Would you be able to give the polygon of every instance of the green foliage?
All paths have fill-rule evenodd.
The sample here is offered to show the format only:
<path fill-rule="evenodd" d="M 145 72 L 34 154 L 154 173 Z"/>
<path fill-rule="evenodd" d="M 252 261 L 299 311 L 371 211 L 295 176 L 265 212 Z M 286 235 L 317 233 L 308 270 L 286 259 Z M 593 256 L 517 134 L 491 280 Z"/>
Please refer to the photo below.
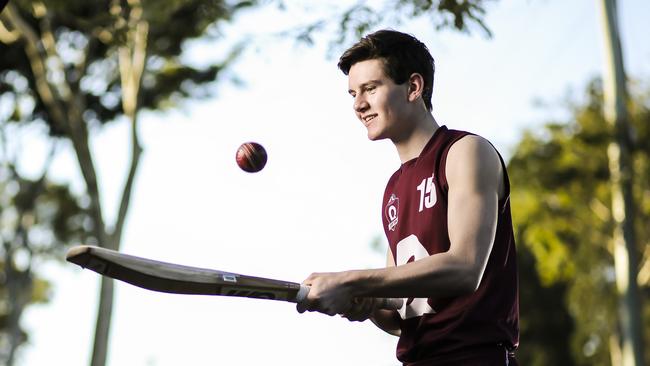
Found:
<path fill-rule="evenodd" d="M 87 231 L 84 227 L 89 221 L 82 206 L 66 186 L 48 181 L 44 176 L 39 179 L 31 179 L 21 176 L 12 165 L 3 159 L 0 169 L 0 364 L 11 364 L 14 350 L 21 344 L 28 340 L 28 336 L 20 326 L 19 318 L 26 307 L 33 304 L 47 302 L 50 295 L 50 283 L 36 275 L 31 271 L 35 261 L 47 258 L 63 258 L 63 245 L 70 242 L 82 242 L 87 236 Z"/>
<path fill-rule="evenodd" d="M 521 311 L 520 328 L 521 348 L 515 353 L 520 365 L 536 366 L 559 365 L 571 365 L 570 337 L 574 327 L 574 322 L 565 306 L 564 295 L 567 286 L 561 283 L 545 286 L 543 285 L 535 268 L 535 257 L 532 252 L 523 248 L 519 244 L 518 257 L 520 288 L 520 307 Z"/>
<path fill-rule="evenodd" d="M 208 35 L 214 36 L 220 23 L 231 19 L 234 13 L 256 4 L 252 1 L 194 0 L 14 0 L 0 15 L 0 167 L 0 333 L 0 364 L 12 365 L 15 349 L 28 338 L 20 327 L 20 317 L 26 306 L 48 299 L 49 285 L 38 276 L 37 263 L 54 258 L 61 260 L 66 246 L 85 242 L 92 237 L 94 243 L 119 246 L 140 150 L 136 131 L 132 136 L 132 159 L 116 223 L 108 228 L 103 219 L 97 178 L 88 133 L 93 128 L 126 116 L 136 126 L 136 114 L 143 109 L 158 110 L 176 105 L 184 99 L 207 97 L 220 72 L 240 51 L 236 47 L 220 61 L 198 67 L 182 57 L 187 42 Z M 65 184 L 48 180 L 49 165 L 55 153 L 53 149 L 40 178 L 34 179 L 22 175 L 20 169 L 20 153 L 13 142 L 19 139 L 21 129 L 32 124 L 47 125 L 46 143 L 54 147 L 59 139 L 68 139 L 75 151 L 87 191 L 74 194 Z M 107 337 L 101 335 L 99 343 L 106 343 Z"/>
<path fill-rule="evenodd" d="M 612 234 L 614 225 L 611 213 L 611 190 L 609 182 L 607 147 L 612 140 L 613 132 L 602 116 L 603 100 L 600 82 L 594 81 L 588 86 L 586 102 L 568 106 L 572 116 L 568 121 L 547 123 L 537 132 L 526 132 L 509 162 L 509 171 L 513 189 L 511 196 L 518 244 L 522 265 L 521 299 L 522 329 L 522 357 L 538 364 L 610 365 L 611 361 L 609 351 L 610 339 L 615 339 L 617 326 L 617 301 L 614 272 Z M 648 167 L 650 163 L 650 112 L 647 94 L 631 103 L 631 122 L 636 132 L 634 192 L 638 212 L 636 223 L 640 254 L 650 243 L 650 171 Z M 570 359 L 556 341 L 558 337 L 570 341 Z M 644 292 L 648 292 L 648 283 L 644 282 Z M 646 304 L 645 313 L 650 311 Z"/>
<path fill-rule="evenodd" d="M 67 92 L 79 99 L 85 121 L 89 123 L 102 124 L 118 119 L 123 113 L 119 101 L 122 94 L 116 49 L 128 42 L 127 34 L 132 27 L 127 7 L 114 7 L 114 1 L 50 0 L 35 2 L 28 0 L 17 0 L 12 2 L 20 17 L 33 28 L 37 35 L 51 34 L 54 40 L 57 53 L 48 53 L 45 57 L 51 67 L 47 75 L 69 83 L 70 91 L 58 90 L 63 97 Z M 233 4 L 217 0 L 210 1 L 144 0 L 142 4 L 143 16 L 148 26 L 146 46 L 147 58 L 139 100 L 141 108 L 154 110 L 171 106 L 186 97 L 205 97 L 210 95 L 208 87 L 232 58 L 228 58 L 218 63 L 199 68 L 182 61 L 180 57 L 186 42 L 203 36 L 222 22 L 230 20 L 235 12 L 256 4 L 249 1 L 238 2 Z M 33 108 L 11 114 L 11 121 L 28 121 L 41 120 L 49 124 L 52 136 L 61 136 L 65 133 L 52 123 L 50 112 L 37 91 L 30 61 L 25 54 L 23 42 L 17 41 L 12 43 L 0 43 L 0 97 L 8 93 L 32 101 Z M 25 80 L 28 86 L 19 91 L 12 82 L 18 79 Z"/>
<path fill-rule="evenodd" d="M 396 27 L 420 17 L 424 17 L 431 23 L 431 27 L 440 30 L 449 28 L 466 34 L 477 28 L 490 38 L 492 33 L 484 22 L 487 4 L 496 0 L 386 0 L 379 2 L 373 2 L 361 0 L 353 5 L 338 11 L 336 15 L 321 18 L 306 25 L 300 27 L 294 32 L 288 32 L 293 38 L 311 45 L 314 41 L 314 35 L 327 29 L 328 33 L 337 35 L 332 40 L 331 48 L 335 48 L 339 45 L 354 42 L 360 37 L 379 27 Z M 284 1 L 277 1 L 280 8 L 284 7 Z"/>

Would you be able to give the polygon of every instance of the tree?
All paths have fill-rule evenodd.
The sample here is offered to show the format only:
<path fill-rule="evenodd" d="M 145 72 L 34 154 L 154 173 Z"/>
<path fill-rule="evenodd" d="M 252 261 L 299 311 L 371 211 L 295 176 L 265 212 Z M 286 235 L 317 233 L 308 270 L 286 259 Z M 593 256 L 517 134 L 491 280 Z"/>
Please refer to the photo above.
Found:
<path fill-rule="evenodd" d="M 46 126 L 51 143 L 62 141 L 69 143 L 77 159 L 86 190 L 80 193 L 66 192 L 66 202 L 77 202 L 81 211 L 85 240 L 112 249 L 119 249 L 142 150 L 138 134 L 138 117 L 141 110 L 159 110 L 171 107 L 184 99 L 209 95 L 207 87 L 237 53 L 237 47 L 221 62 L 198 69 L 180 59 L 185 41 L 207 36 L 216 39 L 215 24 L 231 20 L 233 15 L 246 8 L 260 4 L 256 1 L 152 0 L 109 0 L 89 2 L 84 0 L 14 0 L 0 15 L 0 96 L 10 99 L 7 123 L 12 124 Z M 130 162 L 125 173 L 125 181 L 115 222 L 106 222 L 99 188 L 100 184 L 89 138 L 94 130 L 115 120 L 127 120 L 131 127 Z M 483 0 L 459 1 L 445 0 L 439 2 L 397 1 L 384 3 L 385 7 L 378 10 L 359 3 L 341 14 L 340 23 L 342 36 L 352 30 L 359 33 L 375 25 L 382 10 L 398 10 L 406 17 L 422 13 L 439 15 L 436 22 L 438 27 L 450 26 L 466 32 L 468 23 L 474 22 L 487 31 L 482 22 Z M 102 279 L 95 337 L 91 365 L 105 365 L 109 332 L 112 311 L 113 285 L 110 280 Z M 53 182 L 47 181 L 47 166 L 38 182 L 32 200 L 38 201 Z M 14 166 L 12 179 L 30 181 L 21 174 L 18 163 L 7 162 L 5 166 Z M 319 29 L 317 25 L 300 32 L 303 38 L 308 39 L 310 32 Z M 52 241 L 52 246 L 63 246 L 71 241 L 63 237 L 58 241 Z M 30 277 L 34 268 L 27 266 Z M 283 6 L 283 1 L 270 2 Z"/>
<path fill-rule="evenodd" d="M 223 1 L 129 0 L 86 1 L 82 0 L 47 0 L 37 1 L 15 0 L 0 13 L 0 96 L 10 101 L 8 124 L 44 124 L 52 141 L 62 140 L 70 143 L 77 159 L 86 188 L 82 198 L 89 203 L 82 210 L 89 218 L 84 227 L 89 241 L 114 250 L 119 249 L 141 152 L 138 133 L 138 113 L 143 109 L 159 110 L 172 106 L 185 98 L 209 95 L 207 87 L 232 58 L 199 69 L 181 61 L 182 47 L 186 41 L 210 34 L 215 24 L 230 20 L 234 13 L 254 4 L 249 1 L 227 3 Z M 131 125 L 130 160 L 115 223 L 105 223 L 97 175 L 89 139 L 92 129 L 125 118 Z M 105 365 L 109 330 L 112 311 L 113 283 L 105 278 L 101 286 L 96 332 L 91 365 Z M 50 190 L 46 170 L 32 185 L 31 205 L 45 198 Z M 7 241 L 8 246 L 20 246 L 31 250 L 31 241 L 20 242 L 18 236 Z M 20 172 L 6 163 L 15 181 L 29 185 L 29 181 L 20 178 Z M 11 268 L 13 251 L 6 250 L 5 268 Z M 28 266 L 23 277 L 32 278 L 32 268 Z M 75 197 L 68 196 L 65 202 L 75 202 Z M 64 236 L 59 244 L 70 243 Z"/>
<path fill-rule="evenodd" d="M 449 28 L 461 32 L 470 34 L 473 29 L 478 28 L 487 36 L 491 37 L 491 31 L 484 21 L 488 0 L 447 0 L 431 1 L 409 0 L 386 0 L 370 4 L 365 1 L 360 1 L 348 7 L 343 8 L 337 7 L 332 15 L 326 16 L 319 16 L 317 20 L 308 22 L 282 32 L 281 36 L 288 36 L 311 45 L 314 41 L 314 34 L 323 33 L 337 35 L 330 39 L 332 48 L 355 41 L 377 27 L 395 27 L 419 17 L 426 17 L 431 21 L 431 26 L 437 30 Z M 313 11 L 313 4 L 308 4 L 305 13 L 312 13 L 323 14 L 323 10 Z M 282 8 L 286 7 L 284 0 L 278 0 L 276 5 Z"/>
<path fill-rule="evenodd" d="M 520 332 L 521 346 L 516 352 L 516 357 L 521 365 L 537 366 L 554 365 L 574 365 L 570 344 L 571 335 L 575 329 L 574 320 L 566 306 L 565 295 L 567 288 L 567 283 L 544 284 L 536 267 L 537 259 L 530 249 L 521 243 L 522 230 L 516 230 L 519 280 Z M 516 216 L 520 214 L 517 212 L 512 213 Z"/>
<path fill-rule="evenodd" d="M 586 101 L 582 103 L 570 102 L 568 109 L 571 115 L 568 120 L 549 122 L 537 133 L 527 132 L 517 146 L 508 166 L 513 189 L 511 194 L 518 246 L 523 257 L 534 256 L 534 262 L 522 260 L 522 267 L 528 263 L 534 264 L 541 287 L 538 293 L 530 295 L 528 287 L 536 283 L 525 282 L 528 269 L 522 268 L 522 344 L 550 344 L 554 339 L 544 339 L 531 324 L 549 326 L 547 322 L 558 313 L 571 315 L 571 323 L 556 323 L 555 335 L 569 333 L 571 361 L 565 358 L 563 364 L 588 365 L 619 365 L 620 361 L 617 291 L 615 281 L 614 242 L 610 234 L 616 224 L 612 207 L 608 147 L 615 137 L 612 126 L 606 122 L 603 113 L 604 98 L 601 81 L 594 81 L 588 86 Z M 634 228 L 639 238 L 650 238 L 650 143 L 650 93 L 638 91 L 636 100 L 630 104 L 629 121 L 636 131 L 637 141 L 643 142 L 633 146 L 630 151 L 636 174 L 631 178 L 633 198 L 638 204 L 635 214 Z M 635 269 L 635 279 L 647 295 L 649 289 L 650 253 L 647 241 L 638 244 L 637 251 L 644 253 L 641 267 Z M 531 360 L 559 353 L 554 347 L 541 348 L 544 354 L 526 355 Z M 526 302 L 539 308 L 539 313 L 523 307 Z M 565 303 L 562 311 L 552 304 L 559 299 Z M 646 331 L 650 328 L 650 324 L 646 321 L 640 326 Z M 643 310 L 647 313 L 650 309 L 646 305 Z M 529 352 L 523 346 L 522 353 Z M 525 297 L 534 295 L 534 300 Z"/>
<path fill-rule="evenodd" d="M 21 329 L 19 321 L 24 310 L 29 304 L 47 302 L 49 295 L 49 283 L 35 275 L 32 269 L 39 260 L 46 258 L 61 257 L 62 244 L 71 240 L 82 241 L 85 235 L 84 222 L 86 217 L 80 203 L 66 185 L 57 184 L 47 179 L 44 168 L 43 174 L 35 179 L 27 178 L 21 175 L 16 167 L 15 156 L 10 156 L 5 131 L 13 127 L 0 122 L 0 145 L 2 149 L 0 155 L 0 250 L 2 254 L 0 260 L 0 319 L 0 363 L 9 366 L 13 364 L 17 348 L 28 339 L 28 335 Z M 21 152 L 17 147 L 15 151 Z"/>
<path fill-rule="evenodd" d="M 634 227 L 635 202 L 633 198 L 632 178 L 635 170 L 631 153 L 634 138 L 628 121 L 627 102 L 627 91 L 621 42 L 618 30 L 618 14 L 615 0 L 601 0 L 607 64 L 604 80 L 605 100 L 604 109 L 606 121 L 613 126 L 614 137 L 607 149 L 608 154 L 612 195 L 613 216 L 615 223 L 613 230 L 617 290 L 620 301 L 619 311 L 620 329 L 621 364 L 625 366 L 643 365 L 643 340 L 641 328 L 641 308 L 636 275 L 638 268 L 638 250 L 636 246 L 636 235 Z"/>

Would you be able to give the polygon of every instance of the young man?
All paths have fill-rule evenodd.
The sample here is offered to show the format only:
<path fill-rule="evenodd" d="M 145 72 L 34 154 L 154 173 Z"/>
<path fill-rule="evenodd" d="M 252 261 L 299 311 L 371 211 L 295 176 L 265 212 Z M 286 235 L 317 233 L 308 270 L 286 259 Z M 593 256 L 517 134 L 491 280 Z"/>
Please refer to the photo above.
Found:
<path fill-rule="evenodd" d="M 516 365 L 513 351 L 518 345 L 518 286 L 516 256 L 509 202 L 509 184 L 504 162 L 490 143 L 479 136 L 439 126 L 431 113 L 434 61 L 425 45 L 410 35 L 390 30 L 382 30 L 364 37 L 341 56 L 338 66 L 347 76 L 355 114 L 367 129 L 368 138 L 372 140 L 390 139 L 396 148 L 402 164 L 387 183 L 383 201 L 383 225 L 389 244 L 387 268 L 311 274 L 304 282 L 312 287 L 308 297 L 298 305 L 298 312 L 316 311 L 331 315 L 340 314 L 352 321 L 372 320 L 381 329 L 398 336 L 397 357 L 405 365 Z M 400 311 L 377 309 L 375 304 L 378 297 L 408 298 Z"/>

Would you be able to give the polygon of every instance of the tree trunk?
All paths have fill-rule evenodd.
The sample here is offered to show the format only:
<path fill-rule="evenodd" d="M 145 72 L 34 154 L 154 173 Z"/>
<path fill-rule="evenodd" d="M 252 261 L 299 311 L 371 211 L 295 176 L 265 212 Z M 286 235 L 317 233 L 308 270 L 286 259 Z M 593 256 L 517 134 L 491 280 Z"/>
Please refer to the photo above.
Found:
<path fill-rule="evenodd" d="M 122 192 L 120 205 L 115 225 L 109 238 L 107 238 L 106 245 L 109 249 L 119 250 L 124 226 L 130 202 L 134 182 L 142 151 L 137 131 L 137 123 L 138 101 L 141 81 L 146 59 L 146 49 L 148 33 L 148 23 L 142 19 L 142 8 L 139 0 L 128 0 L 129 10 L 127 40 L 126 44 L 120 47 L 118 51 L 122 93 L 122 104 L 124 113 L 131 123 L 131 160 L 125 184 Z M 112 279 L 103 277 L 101 285 L 94 343 L 91 361 L 91 366 L 105 366 L 107 358 L 110 335 L 110 325 L 113 311 L 114 283 Z M 114 1 L 112 6 L 117 8 L 121 7 L 120 2 Z"/>
<path fill-rule="evenodd" d="M 621 361 L 623 366 L 636 366 L 644 364 L 641 308 L 637 278 L 638 256 L 634 227 L 633 172 L 633 141 L 628 119 L 626 82 L 618 26 L 616 0 L 601 0 L 603 26 L 605 33 L 605 58 L 607 63 L 604 80 L 605 118 L 614 128 L 614 140 L 608 147 L 608 153 L 612 192 L 612 210 L 615 226 L 613 237 L 617 290 L 619 295 L 620 341 Z"/>
<path fill-rule="evenodd" d="M 20 326 L 20 320 L 23 312 L 31 297 L 33 282 L 30 269 L 23 271 L 14 268 L 13 259 L 13 250 L 7 250 L 5 258 L 5 273 L 7 277 L 6 281 L 9 298 L 9 313 L 7 319 L 7 324 L 9 339 L 9 351 L 5 361 L 7 366 L 14 365 L 16 352 L 18 348 L 25 340 L 25 336 Z"/>
<path fill-rule="evenodd" d="M 108 351 L 108 343 L 110 332 L 110 327 L 112 316 L 114 289 L 114 283 L 112 279 L 107 277 L 102 276 L 96 325 L 92 357 L 91 360 L 91 366 L 104 366 L 106 363 Z"/>

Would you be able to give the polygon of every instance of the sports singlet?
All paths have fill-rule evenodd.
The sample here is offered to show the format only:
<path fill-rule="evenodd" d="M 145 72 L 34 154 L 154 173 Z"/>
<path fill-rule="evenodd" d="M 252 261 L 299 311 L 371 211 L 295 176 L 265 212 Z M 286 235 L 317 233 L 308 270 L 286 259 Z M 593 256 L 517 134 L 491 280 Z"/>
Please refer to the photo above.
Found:
<path fill-rule="evenodd" d="M 519 335 L 518 316 L 518 287 L 516 255 L 509 200 L 510 187 L 504 163 L 500 156 L 503 167 L 506 192 L 505 197 L 499 201 L 498 220 L 494 243 L 478 290 L 470 294 L 449 298 L 423 298 L 409 299 L 399 311 L 401 334 L 397 347 L 397 358 L 405 364 L 411 364 L 421 360 L 444 359 L 454 355 L 498 351 L 500 355 L 517 347 Z M 462 131 L 450 130 L 441 125 L 426 145 L 419 157 L 406 162 L 392 175 L 386 187 L 383 202 L 383 220 L 384 228 L 396 266 L 449 250 L 450 245 L 447 223 L 447 196 L 448 188 L 445 172 L 446 156 L 452 144 L 471 133 Z"/>

